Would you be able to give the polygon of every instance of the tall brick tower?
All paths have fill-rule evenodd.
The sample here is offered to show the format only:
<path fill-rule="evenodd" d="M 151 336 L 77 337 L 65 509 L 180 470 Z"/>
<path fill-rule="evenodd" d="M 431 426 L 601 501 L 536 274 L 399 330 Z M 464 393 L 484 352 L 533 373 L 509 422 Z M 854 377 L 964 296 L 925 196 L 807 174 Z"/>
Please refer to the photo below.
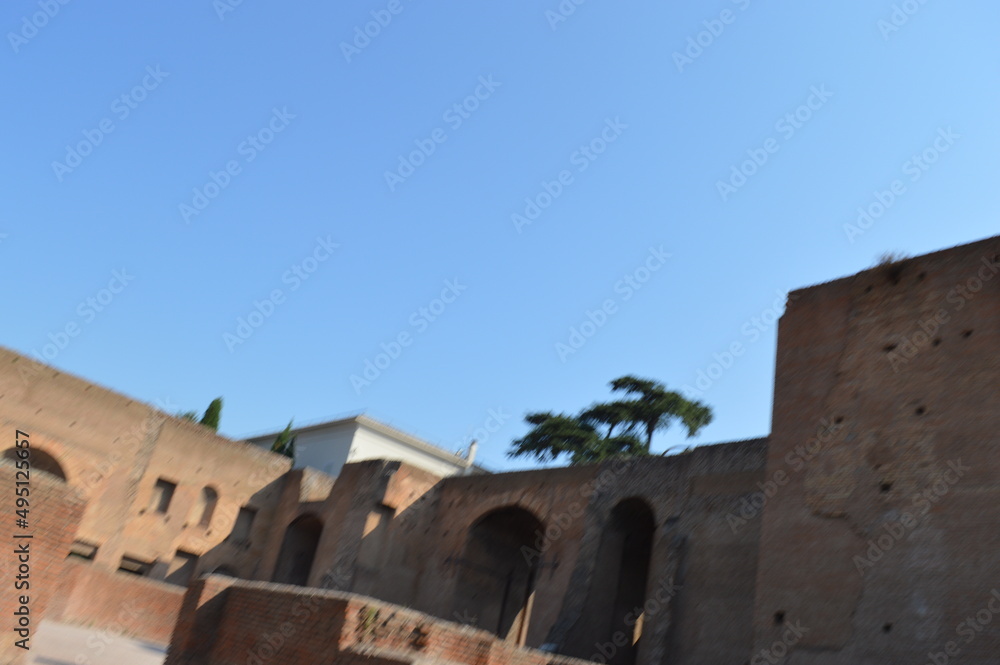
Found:
<path fill-rule="evenodd" d="M 1000 241 L 997 237 L 915 258 L 888 263 L 847 278 L 793 292 L 779 329 L 772 431 L 766 477 L 785 481 L 764 509 L 754 619 L 757 662 L 772 662 L 791 652 L 794 664 L 995 663 L 1000 647 L 1000 565 Z"/>

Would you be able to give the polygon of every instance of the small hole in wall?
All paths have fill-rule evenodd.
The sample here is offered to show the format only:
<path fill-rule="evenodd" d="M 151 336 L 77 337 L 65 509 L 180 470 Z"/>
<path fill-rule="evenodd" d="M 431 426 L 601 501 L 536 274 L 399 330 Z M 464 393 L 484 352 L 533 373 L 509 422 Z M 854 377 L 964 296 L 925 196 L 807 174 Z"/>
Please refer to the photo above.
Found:
<path fill-rule="evenodd" d="M 887 352 L 891 352 L 893 351 L 897 348 L 897 344 L 893 343 L 889 344 L 888 344 L 883 347 L 883 351 Z"/>
<path fill-rule="evenodd" d="M 835 424 L 839 424 L 843 423 L 844 420 L 843 416 L 837 416 L 834 421 Z"/>
<path fill-rule="evenodd" d="M 969 329 L 970 330 L 966 330 L 961 333 L 962 338 L 967 339 L 971 337 L 973 333 L 973 330 Z"/>
<path fill-rule="evenodd" d="M 916 407 L 915 413 L 917 416 L 921 416 L 925 414 L 927 412 L 926 411 L 925 407 L 921 406 L 917 408 Z"/>
<path fill-rule="evenodd" d="M 785 611 L 777 611 L 774 615 L 774 625 L 783 625 L 785 618 Z"/>
<path fill-rule="evenodd" d="M 871 292 L 873 289 L 874 288 L 870 285 L 866 287 L 864 291 L 866 294 Z"/>
<path fill-rule="evenodd" d="M 936 347 L 940 345 L 942 341 L 940 337 L 936 338 L 932 341 L 932 346 Z"/>
<path fill-rule="evenodd" d="M 892 623 L 885 623 L 882 627 L 882 631 L 883 633 L 887 633 L 891 632 L 893 625 Z"/>
<path fill-rule="evenodd" d="M 923 281 L 926 277 L 926 272 L 921 272 L 917 277 L 917 281 Z"/>
<path fill-rule="evenodd" d="M 881 493 L 887 493 L 891 490 L 893 485 L 892 482 L 882 482 L 879 489 Z"/>

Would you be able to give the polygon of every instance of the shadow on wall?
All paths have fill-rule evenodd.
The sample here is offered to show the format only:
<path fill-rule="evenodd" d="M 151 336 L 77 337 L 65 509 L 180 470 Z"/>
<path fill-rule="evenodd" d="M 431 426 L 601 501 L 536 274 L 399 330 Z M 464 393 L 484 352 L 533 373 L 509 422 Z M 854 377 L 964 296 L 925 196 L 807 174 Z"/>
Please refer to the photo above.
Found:
<path fill-rule="evenodd" d="M 64 482 L 67 482 L 67 476 L 63 468 L 56 459 L 42 448 L 36 446 L 31 448 L 31 471 L 41 471 L 49 474 Z M 11 447 L 4 451 L 3 457 L 16 462 L 20 459 L 17 454 L 18 448 Z"/>
<path fill-rule="evenodd" d="M 314 514 L 310 513 L 295 518 L 286 528 L 276 566 L 270 581 L 280 583 L 304 586 L 308 583 L 323 529 L 323 523 Z"/>
<path fill-rule="evenodd" d="M 541 520 L 524 508 L 509 507 L 496 510 L 480 518 L 470 529 L 462 557 L 455 562 L 459 571 L 453 613 L 467 624 L 475 618 L 477 626 L 520 645 L 525 645 L 537 571 L 537 558 L 523 556 L 524 548 L 532 548 L 538 534 L 544 530 Z"/>
<path fill-rule="evenodd" d="M 631 665 L 636 662 L 646 621 L 645 611 L 636 612 L 636 608 L 645 608 L 654 533 L 656 529 L 653 510 L 645 500 L 634 497 L 619 501 L 611 510 L 600 538 L 591 584 L 585 605 L 589 611 L 583 612 L 569 642 L 576 646 L 570 650 L 578 657 L 601 656 L 608 665 Z M 607 646 L 599 653 L 595 653 L 595 643 Z"/>

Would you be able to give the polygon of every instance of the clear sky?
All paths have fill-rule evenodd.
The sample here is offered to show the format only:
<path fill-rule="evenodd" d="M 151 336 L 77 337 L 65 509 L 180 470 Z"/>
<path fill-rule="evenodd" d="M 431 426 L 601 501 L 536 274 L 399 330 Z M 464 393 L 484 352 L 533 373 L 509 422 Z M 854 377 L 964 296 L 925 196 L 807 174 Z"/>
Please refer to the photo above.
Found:
<path fill-rule="evenodd" d="M 528 410 L 574 411 L 607 396 L 607 381 L 626 372 L 656 378 L 673 388 L 695 387 L 700 371 L 716 375 L 695 395 L 715 408 L 716 420 L 695 441 L 706 444 L 769 432 L 775 339 L 772 308 L 788 290 L 863 270 L 885 251 L 918 254 L 996 234 L 1000 5 L 988 1 L 848 0 L 820 3 L 713 0 L 705 3 L 559 1 L 435 3 L 419 0 L 278 3 L 253 0 L 166 2 L 11 0 L 1 8 L 3 107 L 0 225 L 6 321 L 0 343 L 170 411 L 201 410 L 216 396 L 225 396 L 222 433 L 238 437 L 362 410 L 452 450 L 481 428 L 480 461 L 493 468 L 521 468 L 503 455 Z M 734 342 L 743 352 L 724 370 L 712 366 Z M 683 440 L 667 433 L 653 444 L 658 451 Z M 859 206 L 875 214 L 859 223 Z"/>

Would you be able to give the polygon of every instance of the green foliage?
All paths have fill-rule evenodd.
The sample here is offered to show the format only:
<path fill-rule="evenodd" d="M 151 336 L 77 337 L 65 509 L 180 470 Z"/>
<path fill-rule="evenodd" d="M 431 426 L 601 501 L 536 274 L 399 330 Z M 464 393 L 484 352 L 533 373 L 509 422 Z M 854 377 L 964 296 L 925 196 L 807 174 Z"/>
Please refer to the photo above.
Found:
<path fill-rule="evenodd" d="M 294 459 L 294 450 L 296 437 L 292 435 L 292 427 L 293 421 L 290 421 L 286 427 L 276 438 L 271 448 L 271 451 Z"/>
<path fill-rule="evenodd" d="M 660 382 L 628 375 L 610 382 L 611 392 L 623 394 L 626 399 L 594 404 L 575 416 L 545 412 L 530 413 L 524 418 L 531 428 L 525 436 L 512 442 L 508 457 L 533 457 L 542 462 L 549 462 L 566 455 L 571 464 L 593 463 L 612 457 L 629 457 L 649 455 L 654 433 L 665 430 L 674 422 L 679 422 L 687 431 L 688 438 L 693 436 L 713 419 L 710 407 L 669 390 Z"/>
<path fill-rule="evenodd" d="M 197 412 L 193 411 L 188 411 L 184 412 L 179 412 L 176 417 L 193 422 L 198 422 L 198 416 Z"/>
<path fill-rule="evenodd" d="M 200 421 L 201 424 L 211 428 L 215 431 L 217 431 L 220 423 L 223 401 L 222 397 L 218 397 L 211 402 Z"/>

